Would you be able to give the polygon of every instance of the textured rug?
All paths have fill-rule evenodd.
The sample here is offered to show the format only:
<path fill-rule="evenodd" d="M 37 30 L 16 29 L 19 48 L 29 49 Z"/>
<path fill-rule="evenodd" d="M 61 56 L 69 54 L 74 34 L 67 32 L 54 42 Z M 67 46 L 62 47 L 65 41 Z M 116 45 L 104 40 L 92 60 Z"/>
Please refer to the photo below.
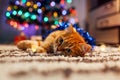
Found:
<path fill-rule="evenodd" d="M 41 54 L 35 53 L 37 54 L 27 52 L 25 51 L 18 50 L 15 46 L 9 45 L 1 45 L 0 48 L 0 80 L 119 80 L 120 78 L 120 48 L 116 47 L 105 47 L 103 48 L 96 46 L 94 50 L 90 53 L 86 54 L 86 56 L 84 57 L 67 57 L 61 56 L 47 55 Z"/>

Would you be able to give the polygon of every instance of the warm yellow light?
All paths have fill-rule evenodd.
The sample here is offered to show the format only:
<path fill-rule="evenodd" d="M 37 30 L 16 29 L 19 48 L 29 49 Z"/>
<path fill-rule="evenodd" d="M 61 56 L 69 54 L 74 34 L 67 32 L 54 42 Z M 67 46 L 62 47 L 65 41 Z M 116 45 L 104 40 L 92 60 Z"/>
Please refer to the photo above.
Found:
<path fill-rule="evenodd" d="M 103 43 L 100 47 L 101 51 L 105 51 L 106 47 Z"/>
<path fill-rule="evenodd" d="M 58 13 L 56 12 L 54 12 L 53 15 L 54 17 L 58 17 Z"/>
<path fill-rule="evenodd" d="M 13 27 L 16 28 L 17 28 L 17 22 L 14 22 L 14 23 Z"/>
<path fill-rule="evenodd" d="M 29 2 L 27 2 L 26 5 L 29 6 L 32 4 Z"/>
<path fill-rule="evenodd" d="M 7 11 L 11 11 L 11 8 L 10 5 L 7 9 Z"/>
<path fill-rule="evenodd" d="M 34 4 L 33 7 L 34 8 L 36 9 L 38 7 L 37 4 Z"/>
<path fill-rule="evenodd" d="M 41 11 L 45 11 L 45 8 L 44 7 L 40 8 L 43 10 Z"/>
<path fill-rule="evenodd" d="M 18 9 L 18 6 L 14 6 L 14 9 Z"/>
<path fill-rule="evenodd" d="M 33 51 L 31 52 L 36 52 L 36 50 L 38 46 L 39 45 L 32 45 L 31 50 Z"/>
<path fill-rule="evenodd" d="M 50 27 L 53 29 L 57 28 L 57 26 L 53 25 Z"/>

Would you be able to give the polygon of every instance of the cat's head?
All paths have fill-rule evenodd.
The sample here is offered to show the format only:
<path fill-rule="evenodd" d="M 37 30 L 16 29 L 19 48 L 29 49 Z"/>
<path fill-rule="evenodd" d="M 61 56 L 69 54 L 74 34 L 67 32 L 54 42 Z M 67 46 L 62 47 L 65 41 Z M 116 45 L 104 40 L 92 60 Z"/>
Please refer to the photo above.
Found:
<path fill-rule="evenodd" d="M 65 34 L 61 35 L 60 36 L 56 38 L 55 42 L 53 43 L 54 47 L 54 53 L 57 54 L 62 54 L 66 56 L 84 56 L 85 54 L 86 53 L 90 51 L 91 50 L 91 46 L 85 42 L 84 38 L 81 36 L 80 35 L 72 26 L 70 26 L 66 29 L 65 30 Z"/>

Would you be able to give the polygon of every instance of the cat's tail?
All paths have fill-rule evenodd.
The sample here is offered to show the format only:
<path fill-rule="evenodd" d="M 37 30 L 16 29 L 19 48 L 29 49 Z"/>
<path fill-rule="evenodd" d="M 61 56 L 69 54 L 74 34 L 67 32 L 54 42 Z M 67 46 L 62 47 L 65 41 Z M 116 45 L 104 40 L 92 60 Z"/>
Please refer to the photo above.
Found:
<path fill-rule="evenodd" d="M 17 45 L 18 48 L 24 50 L 30 49 L 34 49 L 35 50 L 39 45 L 40 47 L 40 45 L 42 41 L 38 41 L 28 40 L 25 40 L 18 42 Z"/>

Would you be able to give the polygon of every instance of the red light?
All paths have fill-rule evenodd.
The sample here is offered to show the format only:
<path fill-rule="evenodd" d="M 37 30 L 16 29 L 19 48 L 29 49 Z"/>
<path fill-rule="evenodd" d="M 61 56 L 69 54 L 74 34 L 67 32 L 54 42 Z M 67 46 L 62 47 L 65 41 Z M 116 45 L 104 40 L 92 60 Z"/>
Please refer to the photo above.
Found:
<path fill-rule="evenodd" d="M 36 24 L 35 29 L 38 30 L 39 28 L 38 24 L 37 26 Z"/>
<path fill-rule="evenodd" d="M 29 27 L 28 23 L 24 23 L 24 27 L 28 28 Z"/>
<path fill-rule="evenodd" d="M 10 21 L 10 24 L 11 26 L 14 25 L 14 21 Z"/>
<path fill-rule="evenodd" d="M 65 4 L 65 1 L 63 0 L 61 0 L 60 4 Z"/>
<path fill-rule="evenodd" d="M 13 27 L 16 28 L 17 28 L 18 25 L 17 22 L 14 22 L 14 23 Z"/>

